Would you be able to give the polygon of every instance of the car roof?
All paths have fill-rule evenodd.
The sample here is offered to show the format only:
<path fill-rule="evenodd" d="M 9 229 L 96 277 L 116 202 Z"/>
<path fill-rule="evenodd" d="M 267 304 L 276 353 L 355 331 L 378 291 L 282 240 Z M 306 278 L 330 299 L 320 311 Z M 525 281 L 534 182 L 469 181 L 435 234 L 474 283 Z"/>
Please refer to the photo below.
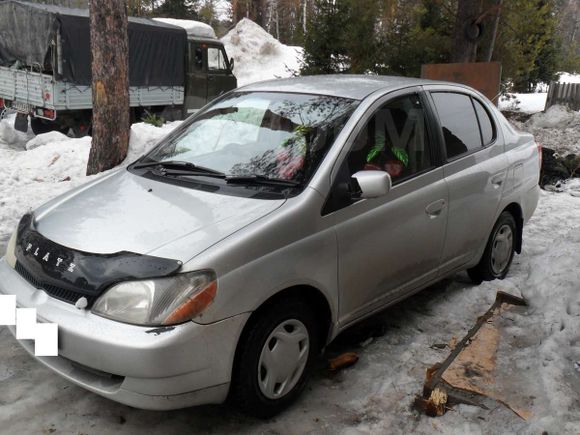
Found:
<path fill-rule="evenodd" d="M 251 84 L 238 89 L 240 91 L 280 92 L 313 94 L 326 95 L 361 100 L 378 90 L 392 91 L 408 87 L 433 84 L 452 85 L 463 86 L 455 83 L 415 78 L 392 76 L 362 75 L 340 75 L 333 75 L 304 76 L 291 78 L 270 80 Z"/>

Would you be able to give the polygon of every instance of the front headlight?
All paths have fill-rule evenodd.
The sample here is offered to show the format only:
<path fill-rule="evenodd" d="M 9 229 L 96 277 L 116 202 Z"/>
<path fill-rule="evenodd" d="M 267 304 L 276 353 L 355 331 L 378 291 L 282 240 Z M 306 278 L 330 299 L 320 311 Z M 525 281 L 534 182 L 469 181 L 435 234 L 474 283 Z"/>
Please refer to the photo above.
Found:
<path fill-rule="evenodd" d="M 138 281 L 123 282 L 115 285 L 105 292 L 95 303 L 92 309 L 93 313 L 110 319 L 132 324 L 147 326 L 163 326 L 179 324 L 190 320 L 197 316 L 213 302 L 217 291 L 217 280 L 214 271 L 200 271 L 198 272 L 185 273 L 170 277 Z"/>
<path fill-rule="evenodd" d="M 16 266 L 16 262 L 17 260 L 15 254 L 16 241 L 17 237 L 17 230 L 18 232 L 17 228 L 12 234 L 10 238 L 7 246 L 5 255 L 5 259 L 8 265 L 14 269 Z"/>

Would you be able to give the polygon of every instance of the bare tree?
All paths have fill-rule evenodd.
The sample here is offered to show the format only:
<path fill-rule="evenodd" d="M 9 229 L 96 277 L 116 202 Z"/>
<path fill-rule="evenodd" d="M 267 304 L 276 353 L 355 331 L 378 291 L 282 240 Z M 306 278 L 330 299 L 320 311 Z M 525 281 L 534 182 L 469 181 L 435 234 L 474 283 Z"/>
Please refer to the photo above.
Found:
<path fill-rule="evenodd" d="M 124 160 L 127 154 L 128 148 L 130 125 L 128 61 L 128 31 L 127 0 L 90 0 L 89 4 L 92 63 L 93 131 L 92 142 L 87 169 L 87 175 L 95 174 L 116 166 Z"/>

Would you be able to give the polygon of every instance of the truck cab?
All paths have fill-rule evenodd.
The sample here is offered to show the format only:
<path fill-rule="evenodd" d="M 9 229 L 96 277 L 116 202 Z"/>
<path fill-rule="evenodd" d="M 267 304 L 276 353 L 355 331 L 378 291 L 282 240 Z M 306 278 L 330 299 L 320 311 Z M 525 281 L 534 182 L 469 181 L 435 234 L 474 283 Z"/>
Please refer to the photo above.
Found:
<path fill-rule="evenodd" d="M 228 59 L 224 46 L 219 40 L 210 38 L 188 37 L 188 45 L 186 65 L 186 74 L 184 108 L 184 117 L 196 112 L 207 103 L 222 94 L 237 87 L 237 80 L 233 73 L 233 59 Z"/>

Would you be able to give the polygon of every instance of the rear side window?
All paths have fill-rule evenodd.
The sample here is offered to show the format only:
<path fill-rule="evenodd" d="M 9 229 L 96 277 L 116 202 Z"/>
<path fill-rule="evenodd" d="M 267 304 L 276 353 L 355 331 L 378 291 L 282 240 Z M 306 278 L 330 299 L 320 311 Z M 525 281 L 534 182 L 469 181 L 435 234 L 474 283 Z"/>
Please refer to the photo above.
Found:
<path fill-rule="evenodd" d="M 447 92 L 437 92 L 432 94 L 439 117 L 445 141 L 447 156 L 449 160 L 464 154 L 481 149 L 482 145 L 478 122 L 473 105 L 469 96 L 462 94 Z"/>
<path fill-rule="evenodd" d="M 490 144 L 494 140 L 495 132 L 494 125 L 487 110 L 484 107 L 481 102 L 473 98 L 473 101 L 479 121 L 482 135 L 483 145 L 486 146 Z"/>

